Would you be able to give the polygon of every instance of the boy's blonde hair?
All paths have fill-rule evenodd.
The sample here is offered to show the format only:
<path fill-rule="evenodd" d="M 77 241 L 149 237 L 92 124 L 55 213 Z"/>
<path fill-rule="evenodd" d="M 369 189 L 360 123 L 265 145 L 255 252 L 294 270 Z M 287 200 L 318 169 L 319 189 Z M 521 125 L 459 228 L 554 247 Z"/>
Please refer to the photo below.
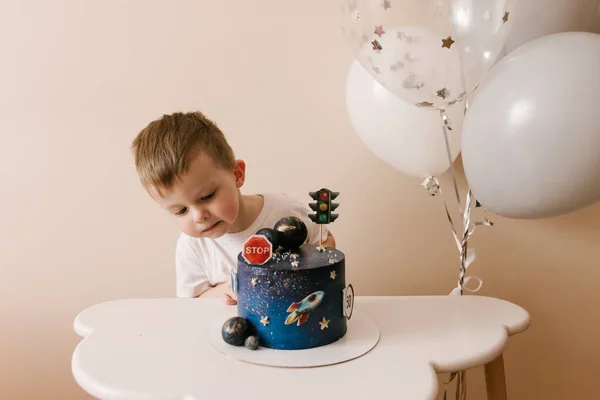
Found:
<path fill-rule="evenodd" d="M 207 118 L 200 112 L 179 113 L 168 114 L 152 122 L 137 135 L 132 144 L 132 150 L 134 155 L 136 168 L 142 184 L 147 188 L 152 188 L 161 194 L 162 190 L 169 190 L 180 177 L 187 172 L 190 162 L 199 152 L 203 151 L 211 156 L 216 166 L 225 169 L 233 168 L 235 161 L 234 154 L 221 131 L 216 124 Z"/>

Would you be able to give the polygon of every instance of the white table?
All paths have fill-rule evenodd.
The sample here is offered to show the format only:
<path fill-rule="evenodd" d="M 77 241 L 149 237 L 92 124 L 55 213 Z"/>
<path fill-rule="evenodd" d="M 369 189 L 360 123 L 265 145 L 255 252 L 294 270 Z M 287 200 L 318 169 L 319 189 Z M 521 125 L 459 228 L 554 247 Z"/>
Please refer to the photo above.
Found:
<path fill-rule="evenodd" d="M 419 297 L 356 297 L 354 313 L 365 313 L 378 324 L 381 336 L 378 345 L 363 357 L 343 363 L 320 368 L 279 368 L 256 365 L 232 359 L 215 350 L 207 339 L 207 326 L 216 319 L 225 320 L 236 313 L 236 306 L 225 306 L 220 299 L 128 299 L 97 304 L 81 312 L 74 322 L 75 331 L 84 338 L 75 349 L 72 359 L 72 372 L 79 385 L 92 396 L 102 399 L 138 400 L 161 399 L 175 400 L 232 399 L 238 400 L 269 399 L 303 400 L 314 397 L 349 399 L 366 399 L 384 394 L 397 398 L 415 400 L 435 399 L 438 389 L 437 373 L 451 372 L 484 365 L 489 400 L 507 399 L 502 355 L 508 336 L 524 331 L 530 324 L 530 316 L 523 308 L 502 300 L 479 296 L 423 296 Z"/>

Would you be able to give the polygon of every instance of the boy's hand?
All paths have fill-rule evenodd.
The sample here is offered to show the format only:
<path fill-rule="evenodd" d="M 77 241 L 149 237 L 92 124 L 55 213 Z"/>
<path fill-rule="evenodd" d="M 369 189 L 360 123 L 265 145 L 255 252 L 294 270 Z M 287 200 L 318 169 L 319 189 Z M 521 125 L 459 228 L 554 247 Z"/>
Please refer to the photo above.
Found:
<path fill-rule="evenodd" d="M 230 282 L 229 282 L 225 285 L 227 285 L 227 289 L 225 293 L 224 294 L 225 299 L 225 304 L 230 305 L 236 305 L 237 303 L 237 294 L 233 293 Z"/>

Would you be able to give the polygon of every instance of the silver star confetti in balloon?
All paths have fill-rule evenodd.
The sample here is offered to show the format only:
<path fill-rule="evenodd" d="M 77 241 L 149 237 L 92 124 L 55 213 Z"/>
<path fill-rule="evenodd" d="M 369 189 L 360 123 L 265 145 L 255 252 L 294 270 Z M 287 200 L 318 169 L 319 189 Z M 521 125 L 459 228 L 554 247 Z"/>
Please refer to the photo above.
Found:
<path fill-rule="evenodd" d="M 437 91 L 437 96 L 443 99 L 445 99 L 450 96 L 450 93 L 447 88 L 445 88 L 445 87 Z"/>

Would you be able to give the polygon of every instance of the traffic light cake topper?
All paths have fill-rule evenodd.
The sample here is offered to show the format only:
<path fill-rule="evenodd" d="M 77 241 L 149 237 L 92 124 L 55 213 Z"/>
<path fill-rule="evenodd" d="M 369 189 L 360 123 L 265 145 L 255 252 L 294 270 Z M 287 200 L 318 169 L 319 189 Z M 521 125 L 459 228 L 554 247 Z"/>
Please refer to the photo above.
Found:
<path fill-rule="evenodd" d="M 315 212 L 308 215 L 311 220 L 320 226 L 320 231 L 319 244 L 318 248 L 320 251 L 324 251 L 324 247 L 322 245 L 322 225 L 332 223 L 338 218 L 338 214 L 331 213 L 340 205 L 337 203 L 331 202 L 339 196 L 339 192 L 333 192 L 325 187 L 315 192 L 309 192 L 310 197 L 317 202 L 309 203 L 309 207 Z"/>

